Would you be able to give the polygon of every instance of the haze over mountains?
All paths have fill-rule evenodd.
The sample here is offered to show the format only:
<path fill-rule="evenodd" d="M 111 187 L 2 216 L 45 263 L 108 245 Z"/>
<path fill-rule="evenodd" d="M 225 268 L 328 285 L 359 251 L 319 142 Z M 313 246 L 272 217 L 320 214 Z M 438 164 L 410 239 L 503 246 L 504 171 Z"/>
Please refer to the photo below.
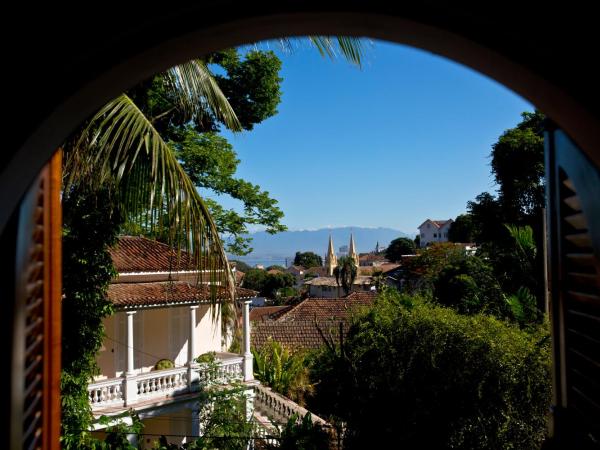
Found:
<path fill-rule="evenodd" d="M 335 249 L 337 253 L 340 247 L 349 244 L 350 233 L 353 233 L 358 253 L 373 251 L 378 241 L 381 248 L 387 246 L 391 240 L 400 237 L 414 237 L 414 233 L 411 235 L 402 231 L 388 228 L 340 227 L 338 228 L 326 228 L 315 230 L 287 231 L 273 235 L 263 232 L 252 233 L 248 236 L 253 238 L 251 245 L 254 249 L 252 253 L 243 257 L 235 257 L 230 258 L 251 262 L 259 260 L 278 260 L 293 257 L 297 251 L 305 252 L 310 251 L 322 256 L 326 253 L 329 236 L 332 236 Z"/>

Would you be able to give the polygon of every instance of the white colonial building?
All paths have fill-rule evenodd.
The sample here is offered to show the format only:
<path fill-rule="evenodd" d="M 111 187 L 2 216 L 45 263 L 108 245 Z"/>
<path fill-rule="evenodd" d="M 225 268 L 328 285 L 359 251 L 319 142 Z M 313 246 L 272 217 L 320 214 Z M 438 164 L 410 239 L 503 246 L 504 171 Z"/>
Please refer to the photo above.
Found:
<path fill-rule="evenodd" d="M 420 246 L 425 247 L 433 243 L 442 242 L 448 242 L 448 234 L 453 221 L 452 219 L 444 220 L 435 220 L 427 219 L 418 227 L 420 238 Z"/>
<path fill-rule="evenodd" d="M 97 357 L 100 374 L 88 385 L 89 399 L 94 416 L 118 416 L 130 409 L 136 410 L 144 425 L 144 440 L 137 443 L 140 448 L 152 448 L 153 442 L 164 434 L 171 443 L 182 444 L 201 434 L 198 393 L 207 377 L 206 367 L 196 362 L 197 356 L 214 352 L 218 365 L 218 379 L 243 381 L 247 387 L 249 418 L 260 421 L 266 416 L 278 416 L 267 406 L 281 401 L 280 397 L 263 387 L 253 379 L 253 363 L 250 345 L 249 305 L 257 292 L 237 287 L 235 296 L 242 313 L 243 344 L 241 354 L 227 352 L 232 337 L 222 334 L 221 309 L 231 298 L 229 291 L 222 286 L 209 285 L 206 274 L 192 268 L 191 259 L 184 254 L 180 257 L 167 245 L 141 237 L 121 237 L 117 246 L 110 252 L 118 274 L 109 287 L 108 296 L 117 312 L 104 320 L 105 336 L 102 347 Z M 156 366 L 160 360 L 167 360 L 172 367 L 164 369 Z M 95 423 L 95 430 L 102 430 L 105 425 Z M 275 417 L 282 422 L 287 417 Z"/>

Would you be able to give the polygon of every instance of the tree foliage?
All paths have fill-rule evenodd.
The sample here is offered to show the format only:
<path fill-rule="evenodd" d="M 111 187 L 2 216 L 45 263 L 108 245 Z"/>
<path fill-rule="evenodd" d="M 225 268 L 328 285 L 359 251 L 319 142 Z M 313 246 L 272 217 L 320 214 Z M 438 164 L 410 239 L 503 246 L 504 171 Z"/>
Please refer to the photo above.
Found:
<path fill-rule="evenodd" d="M 279 342 L 270 339 L 262 348 L 252 350 L 254 358 L 254 373 L 257 379 L 261 381 L 264 385 L 300 404 L 304 404 L 304 399 L 306 395 L 312 391 L 312 386 L 309 380 L 308 362 L 306 352 L 300 351 L 293 351 Z"/>
<path fill-rule="evenodd" d="M 319 402 L 321 414 L 335 414 L 347 424 L 345 448 L 384 448 L 392 441 L 398 448 L 474 449 L 503 448 L 537 449 L 546 434 L 546 417 L 550 401 L 550 348 L 547 330 L 540 328 L 530 333 L 486 315 L 463 316 L 450 309 L 428 304 L 417 298 L 404 296 L 388 291 L 379 296 L 374 308 L 353 323 L 341 348 L 335 353 L 328 351 L 322 354 L 313 367 L 317 368 L 316 398 L 326 398 Z"/>
<path fill-rule="evenodd" d="M 338 264 L 334 269 L 334 275 L 336 279 L 337 284 L 342 287 L 347 296 L 350 292 L 358 274 L 358 268 L 355 263 L 354 259 L 348 256 L 346 256 L 339 258 Z"/>
<path fill-rule="evenodd" d="M 461 214 L 454 220 L 448 232 L 448 239 L 450 242 L 463 243 L 470 243 L 474 242 L 474 235 L 473 223 L 471 215 L 467 214 Z"/>
<path fill-rule="evenodd" d="M 296 281 L 293 275 L 286 273 L 269 273 L 265 270 L 261 269 L 251 269 L 245 273 L 243 281 L 243 287 L 246 288 L 258 291 L 260 295 L 269 298 L 274 298 L 278 297 L 278 292 L 282 289 L 294 287 Z"/>
<path fill-rule="evenodd" d="M 322 257 L 313 252 L 307 251 L 309 252 L 296 252 L 293 264 L 299 266 L 301 266 L 307 269 L 314 267 L 322 267 L 323 263 Z"/>
<path fill-rule="evenodd" d="M 391 241 L 389 245 L 385 251 L 385 256 L 388 260 L 393 262 L 397 262 L 401 260 L 402 255 L 411 255 L 415 254 L 416 250 L 415 243 L 412 239 L 404 237 L 400 237 L 395 239 Z"/>
<path fill-rule="evenodd" d="M 507 302 L 492 268 L 486 261 L 478 256 L 466 256 L 456 259 L 445 266 L 436 276 L 433 283 L 434 288 L 433 293 L 434 299 L 441 304 L 453 308 L 460 313 L 465 314 L 485 313 L 500 318 L 507 317 L 509 313 Z"/>
<path fill-rule="evenodd" d="M 238 121 L 238 129 L 226 121 L 213 109 L 201 107 L 201 112 L 192 116 L 186 112 L 186 103 L 182 105 L 178 91 L 171 88 L 173 82 L 169 72 L 157 75 L 135 87 L 128 94 L 173 149 L 192 182 L 206 194 L 227 195 L 241 202 L 244 213 L 239 213 L 233 209 L 226 209 L 215 199 L 206 199 L 207 206 L 217 225 L 219 231 L 227 241 L 227 249 L 230 253 L 243 255 L 251 251 L 247 225 L 256 224 L 265 226 L 267 232 L 274 233 L 287 229 L 282 223 L 283 213 L 277 206 L 277 201 L 258 186 L 235 176 L 239 160 L 236 153 L 224 137 L 217 134 L 223 126 L 235 130 L 252 130 L 255 125 L 276 114 L 281 97 L 279 72 L 282 63 L 272 51 L 251 50 L 242 55 L 235 48 L 207 55 L 206 62 L 223 72 L 211 75 L 226 98 Z M 206 103 L 198 99 L 200 106 Z"/>
<path fill-rule="evenodd" d="M 297 413 L 293 413 L 290 417 L 283 428 L 278 434 L 278 441 L 276 444 L 266 443 L 266 450 L 331 450 L 331 435 L 318 423 L 313 423 L 311 414 L 307 413 L 304 417 L 300 417 Z"/>
<path fill-rule="evenodd" d="M 109 251 L 110 247 L 116 243 L 122 217 L 114 204 L 114 193 L 110 187 L 99 190 L 92 190 L 86 187 L 72 186 L 71 194 L 65 197 L 63 224 L 63 257 L 62 348 L 61 400 L 62 412 L 62 447 L 68 449 L 85 448 L 89 442 L 89 430 L 92 420 L 87 388 L 90 381 L 99 371 L 96 361 L 96 355 L 102 344 L 104 333 L 102 319 L 113 313 L 113 307 L 107 297 L 108 285 L 116 274 Z"/>

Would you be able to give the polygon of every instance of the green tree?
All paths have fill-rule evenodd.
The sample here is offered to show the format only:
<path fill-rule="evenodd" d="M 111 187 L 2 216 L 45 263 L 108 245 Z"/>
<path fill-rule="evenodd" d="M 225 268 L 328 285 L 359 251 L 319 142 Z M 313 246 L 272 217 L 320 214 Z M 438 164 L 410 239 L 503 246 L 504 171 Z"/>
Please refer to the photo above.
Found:
<path fill-rule="evenodd" d="M 103 107 L 64 144 L 63 190 L 62 195 L 65 230 L 63 259 L 64 265 L 63 292 L 65 296 L 63 303 L 63 370 L 61 378 L 62 429 L 62 446 L 67 449 L 86 447 L 89 442 L 88 428 L 92 418 L 87 395 L 87 384 L 97 372 L 95 357 L 103 338 L 102 319 L 112 313 L 112 307 L 106 299 L 107 285 L 115 274 L 108 248 L 114 244 L 123 221 L 128 220 L 142 227 L 165 227 L 161 221 L 164 216 L 171 218 L 167 235 L 170 244 L 181 249 L 183 245 L 193 255 L 199 268 L 208 270 L 213 280 L 233 284 L 227 268 L 227 262 L 217 230 L 204 203 L 170 148 L 150 121 L 127 95 L 123 94 Z M 188 100 L 190 118 L 200 113 L 198 108 L 211 109 L 216 116 L 235 129 L 237 119 L 226 99 L 210 78 L 205 66 L 200 61 L 193 61 L 169 70 L 170 88 L 176 91 L 186 83 L 186 92 L 179 97 L 183 105 Z"/>
<path fill-rule="evenodd" d="M 321 256 L 309 251 L 310 252 L 296 252 L 293 264 L 304 267 L 304 268 L 321 267 L 323 263 Z"/>
<path fill-rule="evenodd" d="M 350 292 L 358 274 L 358 269 L 353 258 L 346 256 L 338 259 L 338 265 L 334 269 L 334 275 L 336 279 L 337 284 L 343 288 L 346 295 L 348 295 Z"/>
<path fill-rule="evenodd" d="M 243 287 L 249 289 L 254 290 L 259 292 L 263 292 L 265 287 L 266 280 L 267 274 L 265 270 L 261 269 L 251 268 L 250 270 L 246 271 L 242 283 Z"/>
<path fill-rule="evenodd" d="M 85 448 L 89 446 L 91 437 L 88 431 L 93 423 L 87 387 L 91 377 L 97 375 L 99 371 L 96 361 L 96 355 L 102 344 L 104 329 L 102 319 L 113 313 L 113 307 L 106 297 L 111 279 L 116 275 L 108 249 L 116 243 L 118 231 L 123 219 L 115 205 L 111 186 L 93 190 L 85 187 L 75 187 L 63 201 L 63 262 L 62 343 L 61 404 L 62 408 L 62 447 L 68 449 Z"/>
<path fill-rule="evenodd" d="M 404 237 L 400 237 L 395 239 L 391 241 L 389 245 L 385 251 L 385 257 L 390 261 L 397 262 L 401 260 L 402 255 L 414 255 L 416 250 L 415 243 L 412 239 Z"/>
<path fill-rule="evenodd" d="M 474 449 L 505 448 L 538 449 L 546 433 L 546 417 L 551 398 L 550 376 L 551 372 L 550 345 L 547 329 L 541 328 L 529 332 L 487 315 L 463 316 L 451 309 L 427 304 L 418 298 L 399 295 L 391 290 L 379 296 L 373 308 L 353 322 L 341 347 L 334 356 L 326 351 L 315 362 L 315 396 L 318 400 L 322 393 L 327 401 L 319 401 L 321 415 L 334 414 L 346 423 L 345 448 L 387 448 L 392 441 L 399 448 Z"/>
<path fill-rule="evenodd" d="M 172 81 L 168 73 L 159 74 L 133 88 L 129 93 L 135 103 L 172 148 L 188 176 L 203 195 L 209 194 L 226 195 L 240 201 L 244 212 L 223 208 L 218 201 L 208 199 L 206 203 L 221 235 L 226 239 L 227 249 L 230 253 L 243 255 L 251 251 L 250 240 L 247 236 L 249 224 L 265 225 L 267 232 L 274 233 L 287 229 L 281 222 L 284 213 L 277 207 L 277 202 L 258 186 L 235 176 L 239 160 L 233 148 L 224 137 L 217 134 L 222 126 L 235 131 L 250 130 L 257 124 L 276 114 L 281 97 L 279 72 L 282 63 L 272 51 L 251 50 L 242 55 L 236 48 L 207 55 L 205 62 L 219 68 L 224 74 L 210 75 L 214 83 L 222 92 L 236 116 L 238 123 L 230 124 L 212 110 L 205 110 L 193 115 L 186 113 L 188 105 L 180 101 L 181 94 L 171 88 Z M 162 238 L 159 230 L 157 237 Z"/>
<path fill-rule="evenodd" d="M 432 245 L 420 250 L 417 256 L 402 261 L 408 283 L 409 290 L 425 293 L 429 292 L 433 290 L 433 284 L 438 277 L 441 271 L 446 267 L 465 258 L 465 249 L 452 243 L 433 243 Z"/>
<path fill-rule="evenodd" d="M 474 237 L 475 235 L 473 227 L 472 216 L 469 214 L 461 214 L 454 220 L 448 233 L 448 240 L 451 242 L 465 243 L 469 243 L 474 242 Z"/>
<path fill-rule="evenodd" d="M 541 220 L 541 211 L 544 206 L 544 179 L 545 175 L 544 164 L 544 157 L 543 124 L 545 117 L 538 111 L 531 113 L 526 111 L 522 115 L 522 120 L 516 127 L 506 130 L 493 146 L 491 157 L 491 164 L 492 172 L 498 185 L 499 201 L 502 206 L 504 222 L 513 224 L 532 225 L 531 221 Z"/>
<path fill-rule="evenodd" d="M 288 273 L 267 273 L 265 280 L 265 284 L 263 288 L 263 295 L 269 298 L 276 298 L 280 297 L 280 291 L 286 291 L 294 286 L 296 281 L 294 276 Z"/>
<path fill-rule="evenodd" d="M 463 314 L 487 313 L 500 318 L 506 318 L 509 314 L 508 307 L 503 293 L 491 266 L 481 258 L 476 256 L 465 256 L 449 263 L 441 270 L 433 282 L 434 288 L 433 293 L 436 300 L 443 305 L 451 307 Z"/>
<path fill-rule="evenodd" d="M 269 298 L 276 298 L 280 289 L 290 288 L 295 285 L 295 280 L 294 276 L 288 273 L 279 273 L 269 274 L 266 270 L 260 269 L 251 269 L 245 273 L 243 281 L 243 287 L 246 288 L 258 291 L 260 295 Z"/>

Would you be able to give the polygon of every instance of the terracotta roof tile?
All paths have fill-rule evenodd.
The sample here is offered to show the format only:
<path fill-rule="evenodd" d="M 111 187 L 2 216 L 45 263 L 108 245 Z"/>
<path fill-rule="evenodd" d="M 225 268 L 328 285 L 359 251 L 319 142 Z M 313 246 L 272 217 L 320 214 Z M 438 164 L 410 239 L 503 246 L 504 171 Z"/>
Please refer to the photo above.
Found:
<path fill-rule="evenodd" d="M 119 273 L 144 272 L 165 272 L 181 270 L 196 270 L 192 256 L 183 250 L 178 257 L 178 252 L 169 246 L 163 243 L 142 237 L 130 236 L 121 236 L 117 245 L 110 250 L 113 263 Z"/>
<path fill-rule="evenodd" d="M 316 266 L 305 270 L 304 273 L 305 275 L 309 274 L 313 274 L 319 277 L 324 277 L 328 276 L 327 270 L 329 270 L 325 267 L 320 266 Z"/>
<path fill-rule="evenodd" d="M 281 322 L 305 321 L 341 319 L 343 320 L 347 319 L 352 311 L 358 308 L 371 305 L 375 298 L 376 294 L 368 292 L 359 293 L 357 292 L 342 298 L 308 298 L 302 301 L 288 310 L 280 314 L 276 321 Z"/>
<path fill-rule="evenodd" d="M 338 286 L 337 282 L 335 277 L 317 277 L 304 282 L 305 285 L 322 286 Z M 358 275 L 354 281 L 353 285 L 367 285 L 371 284 L 372 280 L 371 276 L 366 276 Z"/>
<path fill-rule="evenodd" d="M 377 262 L 382 261 L 380 262 L 387 261 L 387 260 L 384 254 L 380 253 L 378 254 L 373 253 L 369 253 L 365 254 L 359 255 L 359 260 L 361 263 L 364 262 Z"/>
<path fill-rule="evenodd" d="M 291 308 L 288 304 L 283 306 L 274 306 L 256 307 L 250 310 L 250 321 L 259 321 L 272 320 L 274 315 L 276 316 L 282 313 Z"/>
<path fill-rule="evenodd" d="M 332 339 L 335 343 L 339 341 L 339 322 L 329 321 L 316 322 L 314 321 L 304 321 L 287 323 L 270 321 L 254 322 L 251 325 L 251 338 L 252 346 L 256 348 L 261 348 L 271 339 L 279 342 L 291 349 L 315 349 L 324 345 L 323 335 L 327 339 Z M 342 332 L 345 334 L 349 328 L 348 323 L 342 322 Z"/>
<path fill-rule="evenodd" d="M 189 283 L 181 281 L 173 282 L 120 283 L 114 283 L 109 286 L 108 293 L 109 300 L 118 308 L 162 306 L 182 304 L 206 303 L 210 302 L 210 287 L 205 285 L 193 285 Z M 256 292 L 248 289 L 236 288 L 236 298 L 240 299 L 256 297 Z M 229 297 L 226 289 L 218 286 L 216 295 L 218 300 L 227 300 Z"/>

